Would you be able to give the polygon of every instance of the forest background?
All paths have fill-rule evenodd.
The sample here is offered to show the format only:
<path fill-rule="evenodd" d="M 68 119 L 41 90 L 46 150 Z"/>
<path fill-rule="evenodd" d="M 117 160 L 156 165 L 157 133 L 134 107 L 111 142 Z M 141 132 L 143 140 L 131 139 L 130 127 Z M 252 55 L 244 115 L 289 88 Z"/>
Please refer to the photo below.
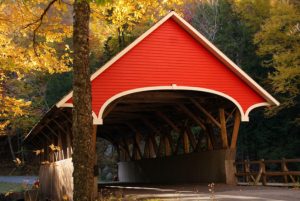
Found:
<path fill-rule="evenodd" d="M 139 0 L 112 1 L 102 4 L 91 3 L 90 66 L 93 72 L 100 67 L 169 12 L 173 9 L 182 16 L 255 80 L 278 99 L 281 105 L 277 107 L 257 110 L 250 115 L 250 123 L 242 123 L 238 141 L 238 160 L 266 158 L 264 159 L 294 158 L 300 156 L 300 129 L 299 105 L 300 97 L 299 93 L 300 77 L 300 0 Z M 53 1 L 47 0 L 0 0 L 0 145 L 0 156 L 5 156 L 11 161 L 17 158 L 23 159 L 25 150 L 22 145 L 24 137 L 44 113 L 72 88 L 72 0 L 54 0 L 51 9 L 43 15 L 46 7 Z M 111 147 L 105 145 L 101 152 L 105 153 Z"/>

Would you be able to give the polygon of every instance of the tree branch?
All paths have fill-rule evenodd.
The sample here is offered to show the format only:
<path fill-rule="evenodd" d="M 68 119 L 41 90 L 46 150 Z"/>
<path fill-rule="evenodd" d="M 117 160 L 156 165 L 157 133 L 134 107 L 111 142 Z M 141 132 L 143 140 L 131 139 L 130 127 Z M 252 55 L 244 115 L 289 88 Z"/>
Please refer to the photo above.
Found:
<path fill-rule="evenodd" d="M 23 28 L 25 29 L 38 23 L 37 27 L 34 29 L 33 34 L 33 45 L 34 51 L 36 56 L 38 56 L 38 54 L 36 50 L 36 47 L 37 43 L 36 38 L 37 32 L 41 26 L 43 22 L 43 20 L 47 13 L 51 7 L 57 0 L 51 0 L 47 6 L 44 10 L 40 17 L 36 20 L 35 21 L 28 24 Z"/>

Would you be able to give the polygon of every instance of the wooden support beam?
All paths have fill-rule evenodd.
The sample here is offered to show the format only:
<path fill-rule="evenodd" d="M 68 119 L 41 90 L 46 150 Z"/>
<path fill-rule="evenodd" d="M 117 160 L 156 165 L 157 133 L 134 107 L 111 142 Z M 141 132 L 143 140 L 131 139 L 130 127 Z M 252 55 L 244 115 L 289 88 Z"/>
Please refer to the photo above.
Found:
<path fill-rule="evenodd" d="M 204 113 L 208 118 L 209 119 L 217 126 L 220 128 L 221 128 L 221 124 L 208 112 L 205 108 L 200 105 L 200 103 L 199 103 L 194 99 L 190 99 L 196 107 Z"/>
<path fill-rule="evenodd" d="M 102 118 L 103 119 L 116 107 L 119 101 L 116 101 L 110 105 L 104 112 Z"/>
<path fill-rule="evenodd" d="M 227 114 L 226 123 L 227 123 L 230 118 L 231 118 L 233 114 L 237 109 L 236 106 L 229 114 L 225 113 Z"/>
<path fill-rule="evenodd" d="M 173 128 L 176 132 L 180 131 L 178 127 L 165 115 L 162 112 L 158 111 L 156 112 L 158 116 L 159 116 Z M 152 123 L 145 119 L 144 118 L 144 123 L 152 129 L 156 134 L 161 136 L 162 134 L 158 131 L 159 130 L 155 128 Z M 167 147 L 170 148 L 172 154 L 173 150 L 173 142 L 172 137 L 169 132 L 164 135 L 168 138 L 169 144 L 171 146 Z"/>
<path fill-rule="evenodd" d="M 142 154 L 140 146 L 140 142 L 142 138 L 142 135 L 140 133 L 132 124 L 128 123 L 126 124 L 134 133 L 134 141 L 133 145 L 135 157 L 135 160 L 138 160 L 142 158 Z"/>
<path fill-rule="evenodd" d="M 166 136 L 164 136 L 165 150 L 165 155 L 167 156 L 171 156 L 172 155 L 172 151 L 170 142 L 168 137 Z"/>
<path fill-rule="evenodd" d="M 40 132 L 41 133 L 44 138 L 45 136 L 46 141 L 51 142 L 51 140 L 49 136 L 45 133 L 44 133 L 42 129 Z"/>
<path fill-rule="evenodd" d="M 150 142 L 150 138 L 148 137 L 145 141 L 144 151 L 143 158 L 150 158 L 150 147 L 149 149 L 150 145 L 149 146 Z"/>
<path fill-rule="evenodd" d="M 197 143 L 195 137 L 190 128 L 190 126 L 189 128 L 188 126 L 186 131 L 189 139 L 189 143 L 190 142 L 193 149 L 194 151 L 196 148 Z"/>
<path fill-rule="evenodd" d="M 156 114 L 161 118 L 172 127 L 172 129 L 179 133 L 180 131 L 180 129 L 169 119 L 166 115 L 159 111 L 156 111 Z"/>
<path fill-rule="evenodd" d="M 133 156 L 131 155 L 133 155 L 130 151 L 129 147 L 129 143 L 128 140 L 124 139 L 123 140 L 125 149 L 128 155 L 130 161 L 131 159 L 132 161 Z"/>
<path fill-rule="evenodd" d="M 57 137 L 58 136 L 56 132 L 47 124 L 45 126 L 53 135 Z"/>
<path fill-rule="evenodd" d="M 55 123 L 60 130 L 65 134 L 68 132 L 54 119 L 50 120 Z"/>
<path fill-rule="evenodd" d="M 156 135 L 160 135 L 160 133 L 158 129 L 156 128 L 155 127 L 148 119 L 143 118 L 143 120 L 144 124 L 150 128 Z"/>
<path fill-rule="evenodd" d="M 186 131 L 183 133 L 183 143 L 184 153 L 186 154 L 190 152 L 190 145 L 188 135 Z"/>
<path fill-rule="evenodd" d="M 69 116 L 65 114 L 62 110 L 58 109 L 59 113 L 63 116 L 64 116 L 65 119 L 71 124 L 72 124 L 72 121 L 69 117 Z"/>
<path fill-rule="evenodd" d="M 236 147 L 237 139 L 240 125 L 241 119 L 241 118 L 240 114 L 238 110 L 236 110 L 235 114 L 234 125 L 232 135 L 230 148 L 233 149 L 237 148 Z"/>
<path fill-rule="evenodd" d="M 204 130 L 206 130 L 206 128 L 203 122 L 195 115 L 191 112 L 189 110 L 186 106 L 182 104 L 178 104 L 178 107 L 190 118 L 196 122 L 194 123 L 196 123 Z"/>
<path fill-rule="evenodd" d="M 157 150 L 158 152 L 158 147 L 155 139 L 155 135 L 151 134 L 149 136 L 149 146 L 150 156 L 151 158 L 155 158 L 156 156 Z M 147 119 L 144 118 L 143 120 L 144 124 L 150 128 L 155 134 L 159 136 L 161 135 L 158 129 L 156 129 L 154 125 Z"/>
<path fill-rule="evenodd" d="M 181 132 L 178 137 L 176 146 L 174 152 L 175 155 L 177 155 L 179 150 L 179 146 L 180 144 L 183 140 L 183 132 Z"/>
<path fill-rule="evenodd" d="M 159 142 L 158 151 L 156 154 L 158 157 L 162 157 L 163 156 L 163 152 L 164 140 L 164 136 L 162 135 L 161 134 Z"/>
<path fill-rule="evenodd" d="M 138 133 L 136 133 L 134 141 L 134 144 L 136 148 L 137 153 L 138 157 L 137 155 L 137 160 L 142 159 L 142 155 L 143 156 L 141 151 L 140 144 L 140 139 L 142 138 L 140 138 Z"/>
<path fill-rule="evenodd" d="M 158 147 L 154 136 L 152 135 L 150 135 L 149 138 L 150 138 L 149 143 L 149 148 L 150 156 L 151 158 L 155 158 L 157 156 L 156 154 L 158 150 Z"/>
<path fill-rule="evenodd" d="M 225 113 L 224 108 L 220 108 L 219 111 L 220 120 L 221 124 L 221 134 L 222 144 L 222 148 L 226 149 L 227 147 L 228 149 L 228 140 L 227 135 L 226 124 Z"/>

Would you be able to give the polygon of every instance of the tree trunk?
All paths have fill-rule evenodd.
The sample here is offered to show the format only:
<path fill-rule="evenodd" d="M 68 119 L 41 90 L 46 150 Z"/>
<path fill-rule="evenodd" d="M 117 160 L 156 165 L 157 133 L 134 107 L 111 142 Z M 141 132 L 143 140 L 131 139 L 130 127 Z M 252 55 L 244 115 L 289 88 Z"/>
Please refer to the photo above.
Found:
<path fill-rule="evenodd" d="M 17 159 L 16 158 L 13 148 L 11 138 L 10 132 L 7 136 L 7 139 L 9 146 L 11 154 L 13 160 Z"/>
<path fill-rule="evenodd" d="M 74 50 L 73 59 L 74 76 L 73 79 L 73 125 L 72 129 L 73 135 L 73 157 L 74 170 L 73 174 L 74 182 L 74 196 L 73 194 L 74 201 L 89 201 L 94 200 L 93 190 L 94 168 L 94 159 L 95 151 L 92 138 L 93 130 L 91 99 L 91 89 L 89 65 L 89 26 L 90 8 L 87 0 L 75 0 L 74 5 L 73 41 Z"/>

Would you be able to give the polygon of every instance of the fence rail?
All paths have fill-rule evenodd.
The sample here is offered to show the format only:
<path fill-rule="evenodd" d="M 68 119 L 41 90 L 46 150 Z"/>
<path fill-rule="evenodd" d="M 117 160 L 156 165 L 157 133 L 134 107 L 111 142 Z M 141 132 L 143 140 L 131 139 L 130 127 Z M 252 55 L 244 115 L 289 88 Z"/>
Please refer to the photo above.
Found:
<path fill-rule="evenodd" d="M 296 159 L 284 159 L 279 160 L 263 160 L 265 159 L 254 161 L 250 161 L 248 160 L 235 162 L 236 170 L 237 170 L 236 175 L 237 180 L 239 185 L 248 185 L 283 186 L 300 186 L 300 170 L 299 172 L 300 166 L 300 158 Z M 292 168 L 294 170 L 289 170 Z"/>

